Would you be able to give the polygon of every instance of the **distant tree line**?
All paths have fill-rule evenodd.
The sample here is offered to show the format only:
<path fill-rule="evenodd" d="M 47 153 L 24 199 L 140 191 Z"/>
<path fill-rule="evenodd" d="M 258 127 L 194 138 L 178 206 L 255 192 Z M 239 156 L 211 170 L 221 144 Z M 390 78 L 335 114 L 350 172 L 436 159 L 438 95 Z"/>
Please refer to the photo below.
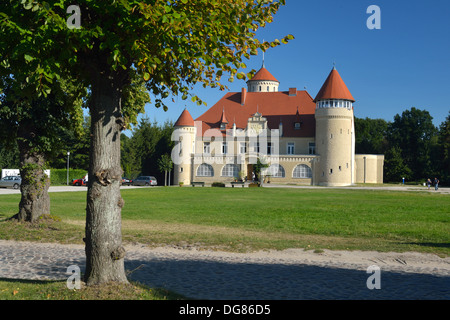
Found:
<path fill-rule="evenodd" d="M 121 162 L 125 177 L 133 179 L 140 175 L 151 175 L 156 177 L 159 185 L 164 185 L 164 181 L 169 177 L 168 170 L 170 163 L 166 158 L 170 156 L 174 144 L 171 140 L 171 136 L 173 131 L 173 123 L 169 122 L 159 125 L 156 121 L 152 122 L 147 118 L 143 118 L 139 122 L 137 126 L 133 129 L 130 137 L 123 133 L 121 135 Z M 69 128 L 61 131 L 59 139 L 65 142 L 64 147 L 59 149 L 59 152 L 55 152 L 47 161 L 46 168 L 63 169 L 67 168 L 67 152 L 70 152 L 69 163 L 71 170 L 76 169 L 82 169 L 87 171 L 89 166 L 90 128 L 90 118 L 86 117 L 83 124 L 83 131 L 81 135 L 76 133 Z M 11 148 L 3 147 L 0 143 L 0 168 L 19 168 L 20 163 L 17 145 Z M 173 182 L 173 174 L 170 174 L 170 178 Z M 165 165 L 160 165 L 164 162 Z"/>
<path fill-rule="evenodd" d="M 70 161 L 70 169 L 82 169 L 87 171 L 89 164 L 89 151 L 90 137 L 89 133 L 90 127 L 90 118 L 85 116 L 83 123 L 81 132 L 75 132 L 75 128 L 63 127 L 59 128 L 58 139 L 60 142 L 57 147 L 54 148 L 54 152 L 47 155 L 46 168 L 61 169 L 67 168 L 67 152 L 70 152 L 69 163 Z M 3 168 L 18 169 L 20 165 L 19 149 L 17 143 L 7 143 L 0 141 L 0 169 Z"/>
<path fill-rule="evenodd" d="M 418 109 L 413 107 L 409 110 L 405 110 L 401 115 L 397 114 L 391 123 L 382 119 L 355 118 L 355 124 L 356 154 L 385 154 L 384 177 L 384 182 L 401 182 L 403 177 L 407 181 L 423 182 L 429 178 L 433 180 L 436 176 L 442 183 L 450 185 L 450 161 L 449 157 L 450 143 L 450 114 L 438 128 L 433 123 L 433 119 L 428 111 Z"/>
<path fill-rule="evenodd" d="M 148 118 L 143 118 L 133 130 L 130 138 L 122 132 L 121 139 L 121 160 L 122 168 L 126 177 L 133 179 L 140 175 L 149 175 L 154 176 L 158 181 L 158 185 L 163 185 L 166 180 L 166 172 L 169 171 L 170 164 L 166 161 L 171 154 L 174 144 L 171 138 L 173 130 L 173 123 L 168 121 L 161 125 L 155 121 L 151 122 Z M 171 174 L 169 179 L 173 180 L 173 174 Z M 164 162 L 165 165 L 160 165 Z"/>

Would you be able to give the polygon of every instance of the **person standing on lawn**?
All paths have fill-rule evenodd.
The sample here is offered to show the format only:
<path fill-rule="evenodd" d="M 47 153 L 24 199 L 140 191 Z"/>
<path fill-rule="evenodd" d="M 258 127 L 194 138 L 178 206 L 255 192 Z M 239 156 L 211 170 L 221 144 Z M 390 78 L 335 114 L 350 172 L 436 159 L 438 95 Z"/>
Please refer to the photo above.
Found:
<path fill-rule="evenodd" d="M 439 180 L 435 177 L 434 181 L 435 187 L 435 191 L 439 190 L 438 189 Z"/>

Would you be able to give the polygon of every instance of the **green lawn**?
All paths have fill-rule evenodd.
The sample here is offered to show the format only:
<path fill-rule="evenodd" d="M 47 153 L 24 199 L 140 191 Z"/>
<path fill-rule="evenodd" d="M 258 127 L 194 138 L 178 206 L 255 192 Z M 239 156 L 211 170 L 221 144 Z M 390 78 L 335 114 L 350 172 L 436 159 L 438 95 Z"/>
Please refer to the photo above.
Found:
<path fill-rule="evenodd" d="M 122 190 L 122 195 L 125 201 L 122 216 L 124 241 L 144 243 L 155 246 L 166 244 L 184 246 L 193 245 L 226 250 L 283 249 L 293 247 L 312 249 L 334 249 L 431 252 L 447 257 L 450 250 L 450 196 L 428 192 L 334 189 L 257 188 L 167 188 L 159 187 Z M 65 193 L 50 193 L 52 214 L 62 221 L 46 220 L 33 226 L 7 221 L 17 210 L 19 195 L 0 195 L 0 239 L 8 239 L 81 243 L 84 235 L 85 204 L 86 196 L 85 191 Z"/>
<path fill-rule="evenodd" d="M 176 300 L 185 299 L 183 296 L 164 289 L 156 289 L 145 286 L 138 283 L 122 284 L 107 284 L 99 286 L 92 286 L 86 287 L 83 282 L 82 290 L 71 290 L 67 289 L 66 281 L 25 280 L 5 279 L 0 279 L 0 300 Z"/>

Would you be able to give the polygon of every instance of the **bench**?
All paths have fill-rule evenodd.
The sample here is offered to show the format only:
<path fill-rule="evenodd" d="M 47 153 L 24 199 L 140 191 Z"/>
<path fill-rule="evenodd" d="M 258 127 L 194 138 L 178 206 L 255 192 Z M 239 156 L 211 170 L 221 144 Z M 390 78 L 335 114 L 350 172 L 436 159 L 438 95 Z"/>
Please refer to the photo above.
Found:
<path fill-rule="evenodd" d="M 232 187 L 234 188 L 235 185 L 242 185 L 243 188 L 245 186 L 245 182 L 231 182 Z"/>
<path fill-rule="evenodd" d="M 192 187 L 195 187 L 197 185 L 201 185 L 203 188 L 205 184 L 205 182 L 191 182 Z"/>

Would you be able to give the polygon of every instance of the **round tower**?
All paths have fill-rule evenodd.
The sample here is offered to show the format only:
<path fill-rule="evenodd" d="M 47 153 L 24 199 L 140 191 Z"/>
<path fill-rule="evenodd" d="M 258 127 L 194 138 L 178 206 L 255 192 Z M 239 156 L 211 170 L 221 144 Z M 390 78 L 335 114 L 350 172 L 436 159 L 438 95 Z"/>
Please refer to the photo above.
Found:
<path fill-rule="evenodd" d="M 354 156 L 355 152 L 353 103 L 354 99 L 344 82 L 334 67 L 314 100 L 316 104 L 315 118 L 316 120 L 316 153 L 320 156 L 317 167 L 315 180 L 318 185 L 331 186 L 344 186 L 354 184 Z"/>
<path fill-rule="evenodd" d="M 278 92 L 279 82 L 264 66 L 264 63 L 262 67 L 258 72 L 256 72 L 252 79 L 248 80 L 247 83 L 248 88 L 248 92 Z"/>
<path fill-rule="evenodd" d="M 187 110 L 185 109 L 176 122 L 174 126 L 174 131 L 172 135 L 172 141 L 175 141 L 175 146 L 172 152 L 172 160 L 174 164 L 174 184 L 177 185 L 182 181 L 185 186 L 191 183 L 192 171 L 192 154 L 195 153 L 195 144 L 196 130 L 193 118 Z"/>

